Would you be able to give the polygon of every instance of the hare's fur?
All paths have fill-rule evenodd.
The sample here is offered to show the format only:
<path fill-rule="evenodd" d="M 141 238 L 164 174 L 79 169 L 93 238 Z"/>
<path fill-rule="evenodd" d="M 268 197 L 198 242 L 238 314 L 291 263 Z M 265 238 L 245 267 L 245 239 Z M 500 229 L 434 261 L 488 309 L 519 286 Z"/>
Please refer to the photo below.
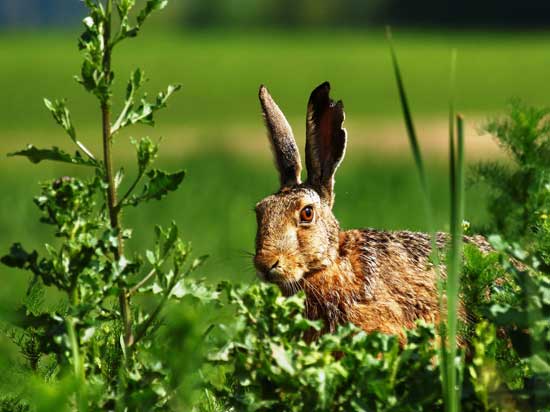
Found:
<path fill-rule="evenodd" d="M 347 136 L 342 126 L 344 118 L 343 104 L 329 99 L 329 83 L 325 83 L 313 90 L 308 104 L 306 130 L 306 162 L 308 179 L 301 183 L 301 161 L 291 129 L 283 114 L 264 87 L 260 87 L 260 99 L 281 184 L 278 192 L 265 198 L 256 205 L 257 222 L 256 251 L 254 262 L 259 276 L 264 280 L 277 284 L 286 296 L 302 290 L 306 293 L 306 315 L 312 319 L 324 319 L 325 331 L 333 331 L 337 325 L 350 321 L 367 331 L 379 331 L 404 337 L 404 328 L 414 328 L 416 320 L 423 319 L 429 322 L 437 322 L 441 317 L 437 286 L 437 272 L 430 260 L 431 242 L 429 235 L 405 231 L 388 232 L 371 229 L 342 231 L 332 212 L 334 197 L 334 174 L 344 155 Z M 480 237 L 470 238 L 465 240 L 487 250 L 488 244 Z M 310 222 L 302 220 L 302 212 L 307 206 L 314 212 Z M 447 241 L 447 234 L 438 234 L 437 247 L 443 249 Z M 445 275 L 443 265 L 438 275 Z"/>

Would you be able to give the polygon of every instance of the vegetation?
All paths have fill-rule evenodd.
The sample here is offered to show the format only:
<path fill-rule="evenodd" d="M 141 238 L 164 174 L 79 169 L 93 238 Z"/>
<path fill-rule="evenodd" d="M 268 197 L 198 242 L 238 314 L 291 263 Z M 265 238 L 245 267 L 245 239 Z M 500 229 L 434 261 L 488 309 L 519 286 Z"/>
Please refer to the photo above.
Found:
<path fill-rule="evenodd" d="M 472 176 L 473 182 L 486 183 L 491 189 L 488 208 L 494 219 L 491 226 L 482 229 L 483 231 L 500 233 L 508 239 L 521 240 L 525 244 L 539 245 L 548 243 L 545 227 L 550 209 L 550 189 L 549 185 L 550 167 L 548 160 L 550 149 L 550 121 L 548 117 L 550 110 L 544 107 L 532 107 L 516 100 L 511 103 L 509 113 L 505 118 L 492 120 L 486 124 L 485 129 L 494 136 L 512 160 L 512 164 L 504 164 L 500 162 L 487 162 L 477 165 Z M 545 254 L 543 261 L 546 265 L 550 262 Z"/>
<path fill-rule="evenodd" d="M 323 335 L 318 341 L 306 342 L 305 333 L 322 326 L 303 317 L 303 295 L 284 299 L 276 288 L 265 284 L 239 286 L 225 281 L 215 290 L 190 275 L 202 265 L 204 257 L 190 261 L 190 245 L 181 240 L 176 223 L 155 227 L 152 236 L 144 235 L 132 244 L 133 232 L 123 223 L 139 217 L 140 210 L 161 221 L 149 204 L 178 190 L 185 176 L 183 170 L 170 173 L 153 167 L 159 148 L 150 138 L 132 139 L 137 158 L 134 175 L 128 182 L 112 151 L 115 139 L 122 140 L 125 129 L 138 124 L 153 125 L 156 116 L 179 86 L 170 86 L 151 100 L 139 95 L 146 79 L 141 69 L 132 70 L 120 103 L 114 81 L 113 58 L 121 43 L 138 35 L 151 13 L 166 6 L 166 0 L 149 0 L 137 11 L 133 0 L 85 1 L 91 15 L 84 20 L 85 30 L 78 43 L 84 59 L 78 81 L 97 101 L 101 135 L 101 144 L 91 145 L 77 130 L 64 100 L 45 101 L 48 110 L 77 150 L 71 152 L 59 147 L 41 148 L 30 145 L 11 154 L 38 163 L 45 161 L 60 163 L 63 176 L 41 183 L 41 192 L 34 200 L 43 222 L 56 236 L 34 252 L 17 242 L 1 260 L 5 266 L 28 272 L 30 281 L 21 306 L 2 308 L 1 365 L 7 373 L 0 380 L 0 411 L 96 410 L 297 411 L 308 409 L 319 411 L 481 411 L 550 410 L 550 225 L 547 218 L 549 178 L 544 160 L 548 143 L 547 111 L 516 103 L 508 116 L 489 123 L 487 128 L 514 157 L 512 166 L 482 164 L 475 169 L 472 180 L 484 179 L 489 188 L 489 222 L 486 227 L 494 252 L 484 253 L 471 246 L 462 247 L 464 200 L 463 122 L 450 109 L 450 214 L 437 212 L 447 206 L 442 190 L 444 186 L 424 163 L 396 54 L 392 47 L 392 60 L 409 139 L 421 184 L 417 210 L 409 202 L 404 209 L 393 208 L 405 222 L 396 226 L 424 225 L 431 233 L 446 220 L 452 237 L 445 257 L 434 253 L 434 263 L 447 264 L 448 278 L 439 286 L 449 308 L 447 318 L 439 325 L 419 324 L 417 329 L 407 332 L 407 343 L 402 347 L 396 338 L 377 333 L 367 334 L 352 325 L 343 325 L 333 334 Z M 188 204 L 197 204 L 208 218 L 218 217 L 210 204 L 215 186 L 204 178 L 185 198 Z M 241 185 L 262 181 L 262 195 L 270 180 L 255 171 L 234 168 L 250 175 Z M 372 167 L 372 179 L 389 182 L 406 173 L 398 168 L 389 178 Z M 469 323 L 459 323 L 456 309 L 460 297 L 469 311 Z M 220 185 L 227 188 L 228 171 L 222 163 L 214 172 L 223 178 Z M 236 212 L 240 223 L 250 199 L 240 198 L 244 206 Z M 216 196 L 236 196 L 234 187 L 217 192 Z M 346 171 L 350 187 L 362 180 Z M 197 170 L 214 167 L 198 159 Z M 412 186 L 410 180 L 398 180 L 408 192 Z M 364 222 L 361 203 L 353 210 Z M 227 249 L 229 241 L 222 239 L 218 247 Z M 426 218 L 412 218 L 413 209 Z M 99 146 L 104 156 L 95 155 Z"/>
<path fill-rule="evenodd" d="M 177 226 L 155 228 L 153 248 L 131 255 L 125 254 L 124 243 L 133 233 L 122 225 L 122 209 L 162 198 L 178 188 L 184 177 L 184 171 L 169 173 L 152 167 L 159 148 L 149 137 L 136 140 L 137 170 L 133 179 L 123 190 L 125 171 L 114 167 L 111 149 L 116 135 L 122 129 L 137 123 L 154 125 L 154 114 L 165 106 L 169 96 L 180 88 L 172 85 L 152 102 L 137 95 L 146 77 L 140 69 L 135 70 L 128 81 L 123 108 L 115 118 L 112 111 L 114 73 L 111 66 L 113 52 L 123 40 L 136 36 L 150 14 L 166 5 L 162 0 L 149 0 L 133 22 L 129 18 L 135 2 L 131 0 L 108 1 L 104 4 L 87 0 L 90 16 L 84 20 L 85 30 L 80 38 L 79 47 L 84 57 L 80 76 L 76 80 L 98 100 L 101 114 L 103 157 L 101 161 L 80 140 L 64 101 L 45 100 L 45 105 L 78 149 L 73 155 L 57 147 L 42 149 L 31 145 L 9 156 L 26 156 L 31 162 L 54 161 L 89 167 L 92 171 L 90 178 L 82 179 L 65 176 L 42 184 L 42 190 L 35 203 L 42 213 L 41 222 L 53 226 L 57 242 L 46 245 L 42 256 L 35 251 L 30 252 L 17 242 L 1 260 L 4 265 L 32 272 L 32 277 L 23 305 L 11 314 L 11 325 L 4 331 L 18 346 L 25 360 L 22 373 L 51 384 L 48 394 L 30 405 L 39 410 L 50 410 L 49 404 L 80 410 L 164 410 L 167 404 L 186 400 L 179 368 L 168 359 L 164 344 L 174 343 L 175 333 L 186 339 L 193 329 L 185 327 L 185 317 L 176 324 L 168 336 L 162 336 L 159 321 L 167 304 L 191 296 L 201 301 L 215 298 L 216 294 L 188 276 L 202 264 L 204 256 L 188 263 L 190 247 L 179 238 Z M 14 399 L 21 398 L 20 409 L 26 409 L 27 396 L 35 390 L 32 382 L 2 397 L 4 409 L 14 407 Z M 62 295 L 61 304 L 52 309 L 43 304 L 44 287 L 55 288 Z M 148 309 L 137 301 L 140 295 L 151 296 Z M 120 22 L 116 28 L 113 22 L 115 9 Z"/>
<path fill-rule="evenodd" d="M 208 359 L 217 367 L 207 382 L 210 394 L 217 397 L 221 409 L 251 410 L 390 411 L 448 410 L 483 411 L 550 410 L 550 276 L 543 263 L 546 252 L 545 236 L 541 234 L 528 244 L 530 251 L 523 250 L 517 243 L 511 245 L 495 234 L 490 239 L 495 251 L 486 254 L 470 244 L 462 251 L 463 137 L 462 119 L 458 116 L 455 142 L 453 109 L 451 103 L 450 133 L 451 241 L 447 251 L 447 278 L 440 290 L 447 303 L 447 318 L 439 325 L 427 326 L 421 323 L 416 331 L 407 331 L 407 344 L 400 348 L 395 338 L 374 333 L 368 335 L 349 324 L 311 344 L 304 342 L 304 334 L 309 328 L 319 329 L 319 325 L 303 318 L 303 298 L 284 299 L 269 286 L 253 286 L 243 291 L 228 287 L 229 301 L 236 306 L 236 320 L 232 327 L 225 327 L 224 345 Z M 540 132 L 535 139 L 513 127 L 518 118 L 524 121 L 521 125 L 529 131 L 540 126 L 541 117 L 526 126 L 525 119 L 537 109 L 517 105 L 510 117 L 491 123 L 490 129 L 498 131 L 495 137 L 515 154 L 535 140 L 543 146 L 546 135 Z M 406 123 L 430 218 L 430 195 L 413 121 L 395 52 L 392 47 L 392 56 Z M 539 183 L 524 202 L 517 202 L 514 211 L 532 203 L 549 190 Z M 532 174 L 532 157 L 517 158 L 516 175 Z M 469 323 L 458 324 L 457 299 L 460 295 L 469 313 Z M 510 196 L 517 188 L 498 184 L 500 195 Z M 545 232 L 544 224 L 538 224 L 537 233 Z M 460 337 L 464 345 L 458 349 L 456 337 Z M 435 254 L 436 263 L 445 261 Z M 434 344 L 437 335 L 441 344 Z"/>

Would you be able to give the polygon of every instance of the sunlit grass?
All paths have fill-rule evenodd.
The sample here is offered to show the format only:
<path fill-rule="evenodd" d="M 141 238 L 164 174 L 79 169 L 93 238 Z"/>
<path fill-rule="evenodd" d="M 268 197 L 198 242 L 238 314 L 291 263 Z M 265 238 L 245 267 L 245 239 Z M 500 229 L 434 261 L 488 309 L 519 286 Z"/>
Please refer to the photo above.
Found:
<path fill-rule="evenodd" d="M 158 120 L 162 126 L 179 125 L 205 129 L 214 127 L 220 130 L 234 124 L 257 124 L 259 114 L 256 95 L 259 84 L 267 84 L 289 118 L 302 122 L 308 94 L 313 87 L 328 79 L 331 83 L 335 94 L 345 102 L 348 119 L 367 119 L 394 118 L 399 114 L 399 104 L 393 93 L 393 75 L 382 31 L 291 32 L 180 32 L 176 30 L 156 32 L 146 28 L 146 36 L 129 42 L 120 51 L 115 63 L 120 68 L 116 86 L 120 92 L 124 87 L 134 61 L 140 61 L 146 73 L 156 73 L 146 88 L 152 94 L 169 82 L 181 83 L 184 88 Z M 448 86 L 448 54 L 452 47 L 460 49 L 462 63 L 458 69 L 457 100 L 465 115 L 498 113 L 510 97 L 519 96 L 534 104 L 546 102 L 546 68 L 549 63 L 550 33 L 505 34 L 434 32 L 400 32 L 400 62 L 407 67 L 407 92 L 415 104 L 415 115 L 420 116 L 445 115 Z M 70 80 L 73 74 L 79 72 L 80 59 L 74 40 L 80 27 L 62 32 L 0 33 L 0 46 L 4 57 L 0 70 L 0 87 L 4 93 L 0 117 L 0 131 L 28 133 L 51 126 L 49 115 L 43 108 L 42 97 L 59 98 L 66 96 L 72 108 L 77 129 L 96 124 L 91 98 L 82 93 L 78 84 Z M 219 134 L 207 134 L 204 138 L 215 139 Z"/>
<path fill-rule="evenodd" d="M 464 134 L 463 119 L 461 115 L 456 116 L 456 134 L 455 130 L 455 105 L 454 101 L 456 61 L 456 52 L 453 51 L 451 59 L 451 95 L 449 109 L 449 144 L 450 148 L 449 157 L 450 185 L 450 231 L 451 239 L 447 261 L 447 278 L 445 282 L 446 288 L 439 287 L 441 302 L 446 302 L 446 319 L 443 325 L 439 329 L 441 343 L 440 354 L 441 364 L 443 369 L 441 376 L 446 407 L 449 412 L 456 412 L 460 410 L 461 365 L 456 363 L 457 353 L 458 299 L 459 295 L 462 252 L 462 238 L 463 234 L 462 225 L 464 213 Z M 387 35 L 399 96 L 411 149 L 420 180 L 425 205 L 426 217 L 432 236 L 432 254 L 436 268 L 440 263 L 436 246 L 435 234 L 433 224 L 432 197 L 427 182 L 427 178 L 408 100 L 392 38 L 391 31 L 388 27 Z"/>

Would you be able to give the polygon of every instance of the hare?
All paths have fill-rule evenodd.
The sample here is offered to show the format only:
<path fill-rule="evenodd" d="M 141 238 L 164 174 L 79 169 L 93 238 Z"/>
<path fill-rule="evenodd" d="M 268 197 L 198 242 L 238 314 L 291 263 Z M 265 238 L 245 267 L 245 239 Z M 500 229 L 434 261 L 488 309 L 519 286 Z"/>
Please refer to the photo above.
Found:
<path fill-rule="evenodd" d="M 347 133 L 343 126 L 345 115 L 342 101 L 334 102 L 329 98 L 330 85 L 327 81 L 312 91 L 307 108 L 306 131 L 306 158 L 307 180 L 302 183 L 300 155 L 290 126 L 281 111 L 264 86 L 260 87 L 259 96 L 280 181 L 279 191 L 256 204 L 257 230 L 254 262 L 259 278 L 278 285 L 284 295 L 289 296 L 301 289 L 305 291 L 307 318 L 324 320 L 325 331 L 333 332 L 339 323 L 351 322 L 368 332 L 373 331 L 396 335 L 403 341 L 405 328 L 413 328 L 419 319 L 437 323 L 441 317 L 437 286 L 437 272 L 430 261 L 431 245 L 430 235 L 406 231 L 390 232 L 368 229 L 358 229 L 342 231 L 333 213 L 335 173 L 345 154 Z M 447 242 L 447 234 L 437 234 L 437 246 L 442 249 Z M 485 249 L 489 245 L 481 238 L 465 238 Z"/>

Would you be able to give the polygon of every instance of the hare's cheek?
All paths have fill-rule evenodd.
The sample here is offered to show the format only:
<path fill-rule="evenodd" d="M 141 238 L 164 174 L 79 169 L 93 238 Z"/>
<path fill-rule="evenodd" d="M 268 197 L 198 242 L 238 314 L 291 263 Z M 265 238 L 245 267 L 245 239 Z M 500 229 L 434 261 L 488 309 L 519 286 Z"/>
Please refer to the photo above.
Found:
<path fill-rule="evenodd" d="M 283 253 L 290 251 L 295 251 L 297 248 L 299 243 L 296 231 L 293 227 L 285 227 L 280 229 L 278 238 L 276 242 L 276 249 Z"/>

